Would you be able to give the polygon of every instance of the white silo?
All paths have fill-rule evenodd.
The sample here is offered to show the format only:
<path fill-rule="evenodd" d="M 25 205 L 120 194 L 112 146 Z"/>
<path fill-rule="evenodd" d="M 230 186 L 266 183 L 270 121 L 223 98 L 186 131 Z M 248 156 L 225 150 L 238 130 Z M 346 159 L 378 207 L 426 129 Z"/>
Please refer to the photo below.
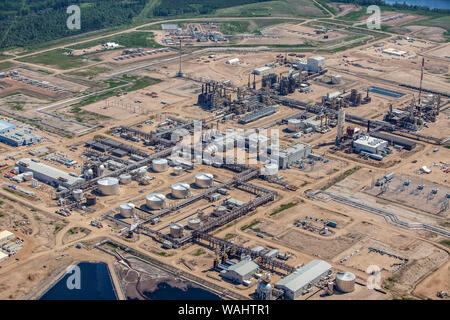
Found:
<path fill-rule="evenodd" d="M 164 172 L 168 170 L 168 163 L 167 159 L 155 159 L 153 160 L 152 161 L 152 167 L 153 171 L 158 172 Z"/>
<path fill-rule="evenodd" d="M 170 235 L 175 238 L 179 238 L 183 236 L 183 226 L 179 224 L 173 223 L 170 226 Z"/>
<path fill-rule="evenodd" d="M 135 208 L 134 204 L 130 203 L 120 204 L 120 212 L 121 216 L 125 217 L 126 218 L 131 218 L 133 215 Z"/>
<path fill-rule="evenodd" d="M 100 177 L 104 175 L 105 171 L 105 167 L 102 163 L 101 165 L 97 167 L 96 173 L 98 177 Z"/>
<path fill-rule="evenodd" d="M 183 168 L 180 166 L 175 166 L 174 169 L 173 173 L 176 175 L 181 175 L 183 172 Z"/>
<path fill-rule="evenodd" d="M 130 183 L 131 183 L 132 179 L 131 175 L 127 174 L 123 174 L 119 176 L 120 185 L 121 184 L 126 185 Z"/>
<path fill-rule="evenodd" d="M 92 178 L 94 174 L 93 175 L 93 170 L 91 169 L 89 169 L 85 171 L 84 176 L 87 178 Z"/>
<path fill-rule="evenodd" d="M 164 208 L 165 204 L 165 201 L 166 197 L 162 194 L 157 193 L 153 193 L 146 196 L 146 206 L 150 209 L 151 209 L 155 210 Z"/>
<path fill-rule="evenodd" d="M 270 282 L 271 282 L 271 278 L 270 274 L 266 273 L 264 276 L 259 279 L 257 287 L 257 292 L 259 299 L 264 300 L 271 300 L 273 291 L 273 288 Z"/>
<path fill-rule="evenodd" d="M 288 130 L 292 132 L 294 132 L 298 131 L 301 127 L 301 121 L 298 119 L 289 119 L 288 122 Z"/>
<path fill-rule="evenodd" d="M 199 173 L 195 175 L 195 183 L 198 187 L 203 188 L 207 188 L 212 186 L 214 181 L 213 179 L 213 175 L 209 173 Z"/>
<path fill-rule="evenodd" d="M 194 230 L 199 228 L 201 223 L 201 220 L 198 218 L 191 218 L 189 219 L 188 220 L 188 224 L 189 228 Z"/>
<path fill-rule="evenodd" d="M 98 186 L 99 190 L 102 194 L 106 196 L 111 195 L 115 195 L 119 193 L 119 180 L 116 178 L 111 177 L 108 177 L 98 180 Z"/>
<path fill-rule="evenodd" d="M 33 178 L 34 177 L 33 172 L 29 171 L 28 171 L 24 173 L 23 176 L 24 180 L 27 181 L 31 181 Z"/>
<path fill-rule="evenodd" d="M 171 193 L 174 198 L 181 199 L 186 198 L 189 196 L 190 192 L 190 187 L 188 184 L 180 182 L 181 183 L 176 183 L 172 185 L 172 189 Z"/>
<path fill-rule="evenodd" d="M 79 189 L 75 189 L 72 194 L 74 199 L 77 201 L 81 201 L 83 193 L 83 190 Z"/>
<path fill-rule="evenodd" d="M 354 274 L 350 272 L 345 272 L 341 273 L 336 274 L 336 282 L 337 290 L 338 288 L 341 292 L 348 293 L 354 291 L 355 284 L 355 280 L 356 278 Z"/>

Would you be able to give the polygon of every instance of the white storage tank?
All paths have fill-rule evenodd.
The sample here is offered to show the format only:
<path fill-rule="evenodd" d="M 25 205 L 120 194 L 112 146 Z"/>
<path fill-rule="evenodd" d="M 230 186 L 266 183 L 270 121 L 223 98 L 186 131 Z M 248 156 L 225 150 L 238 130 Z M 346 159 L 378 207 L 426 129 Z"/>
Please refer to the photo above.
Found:
<path fill-rule="evenodd" d="M 194 230 L 199 228 L 201 223 L 201 220 L 198 218 L 191 218 L 189 219 L 188 220 L 188 224 L 189 228 Z"/>
<path fill-rule="evenodd" d="M 195 183 L 198 187 L 203 188 L 207 188 L 212 186 L 214 181 L 213 179 L 213 175 L 209 173 L 199 173 L 195 175 Z"/>
<path fill-rule="evenodd" d="M 175 166 L 174 169 L 173 173 L 176 175 L 181 175 L 183 172 L 183 168 L 180 166 Z"/>
<path fill-rule="evenodd" d="M 337 290 L 338 288 L 341 292 L 348 293 L 354 291 L 355 281 L 356 278 L 354 274 L 350 272 L 344 272 L 342 273 L 338 273 L 336 276 L 336 282 Z"/>
<path fill-rule="evenodd" d="M 125 217 L 126 218 L 131 218 L 133 215 L 135 208 L 134 204 L 130 203 L 125 203 L 127 204 L 121 204 L 120 207 L 120 212 L 121 216 Z"/>
<path fill-rule="evenodd" d="M 190 193 L 190 187 L 188 184 L 179 182 L 181 183 L 176 183 L 172 185 L 172 191 L 171 193 L 173 197 L 179 199 L 183 199 L 188 197 Z"/>
<path fill-rule="evenodd" d="M 155 159 L 153 160 L 152 161 L 152 167 L 153 171 L 158 172 L 164 172 L 168 170 L 168 161 L 165 159 Z"/>
<path fill-rule="evenodd" d="M 183 226 L 179 224 L 174 223 L 170 225 L 170 235 L 175 238 L 179 238 L 183 236 Z"/>
<path fill-rule="evenodd" d="M 111 177 L 108 177 L 98 180 L 98 186 L 99 190 L 102 194 L 106 196 L 111 195 L 115 195 L 119 193 L 119 180 L 116 178 Z"/>
<path fill-rule="evenodd" d="M 28 171 L 24 173 L 23 172 L 23 177 L 25 181 L 31 181 L 33 178 L 34 177 L 33 172 L 29 171 Z"/>
<path fill-rule="evenodd" d="M 162 194 L 156 193 L 151 194 L 147 195 L 146 200 L 146 206 L 150 209 L 151 209 L 155 210 L 164 208 L 165 204 L 166 197 Z"/>
<path fill-rule="evenodd" d="M 127 174 L 123 174 L 119 176 L 120 185 L 121 184 L 126 185 L 130 183 L 131 183 L 132 179 L 131 175 Z"/>
<path fill-rule="evenodd" d="M 79 189 L 75 189 L 73 192 L 73 198 L 77 201 L 81 201 L 83 193 L 83 190 Z"/>
<path fill-rule="evenodd" d="M 288 122 L 288 130 L 292 132 L 294 132 L 298 131 L 301 127 L 301 121 L 298 119 L 289 119 Z"/>
<path fill-rule="evenodd" d="M 224 206 L 219 206 L 218 208 L 217 206 L 213 212 L 213 215 L 217 217 L 224 215 L 227 211 L 227 208 Z"/>

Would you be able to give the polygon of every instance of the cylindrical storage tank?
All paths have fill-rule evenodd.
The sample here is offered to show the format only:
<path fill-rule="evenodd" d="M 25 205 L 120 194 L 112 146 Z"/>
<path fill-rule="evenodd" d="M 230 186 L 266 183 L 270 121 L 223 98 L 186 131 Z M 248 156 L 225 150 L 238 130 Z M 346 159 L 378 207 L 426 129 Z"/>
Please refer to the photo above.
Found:
<path fill-rule="evenodd" d="M 33 172 L 29 171 L 27 173 L 26 171 L 23 175 L 25 181 L 31 181 L 33 178 L 34 177 Z"/>
<path fill-rule="evenodd" d="M 164 172 L 168 170 L 168 161 L 165 159 L 155 159 L 153 160 L 152 161 L 152 167 L 153 171 L 158 172 Z"/>
<path fill-rule="evenodd" d="M 215 209 L 213 213 L 214 216 L 218 217 L 223 215 L 227 212 L 227 208 L 224 206 L 220 206 L 216 208 Z"/>
<path fill-rule="evenodd" d="M 190 187 L 188 184 L 184 183 L 176 183 L 172 185 L 172 191 L 171 193 L 173 197 L 179 199 L 183 199 L 188 197 L 190 193 Z"/>
<path fill-rule="evenodd" d="M 301 121 L 298 119 L 289 119 L 288 122 L 288 130 L 292 132 L 295 132 L 299 130 L 301 126 Z"/>
<path fill-rule="evenodd" d="M 166 197 L 162 194 L 156 193 L 151 194 L 147 195 L 146 200 L 146 205 L 149 209 L 153 209 L 155 210 L 164 208 L 165 204 L 165 201 Z"/>
<path fill-rule="evenodd" d="M 345 272 L 343 273 L 338 273 L 336 276 L 336 282 L 337 290 L 338 288 L 341 292 L 348 293 L 354 291 L 355 281 L 356 278 L 354 274 L 350 272 Z"/>
<path fill-rule="evenodd" d="M 203 188 L 207 188 L 212 186 L 214 181 L 213 179 L 213 175 L 209 173 L 199 173 L 195 175 L 195 183 L 198 187 Z"/>
<path fill-rule="evenodd" d="M 111 195 L 115 195 L 119 193 L 119 181 L 117 178 L 109 177 L 105 177 L 107 178 L 103 178 L 98 181 L 98 186 L 99 190 L 102 194 L 106 196 Z"/>
<path fill-rule="evenodd" d="M 88 169 L 86 172 L 86 176 L 89 177 L 93 177 L 93 170 L 92 169 Z"/>
<path fill-rule="evenodd" d="M 86 203 L 89 207 L 90 206 L 96 205 L 96 196 L 92 195 L 88 195 L 87 197 L 86 195 Z"/>
<path fill-rule="evenodd" d="M 181 175 L 183 172 L 183 168 L 179 166 L 175 166 L 174 169 L 174 171 L 173 171 L 175 175 Z"/>
<path fill-rule="evenodd" d="M 279 168 L 278 164 L 274 163 L 269 163 L 264 166 L 264 175 L 273 176 L 278 174 L 278 168 Z"/>
<path fill-rule="evenodd" d="M 173 224 L 170 225 L 170 235 L 175 238 L 179 238 L 183 236 L 183 227 L 182 225 L 173 223 Z"/>
<path fill-rule="evenodd" d="M 132 179 L 131 175 L 127 174 L 123 174 L 119 176 L 120 185 L 121 184 L 126 185 L 130 183 L 131 183 Z"/>
<path fill-rule="evenodd" d="M 131 218 L 133 214 L 135 207 L 133 204 L 125 203 L 127 204 L 121 204 L 120 207 L 120 212 L 121 216 L 127 218 Z"/>
<path fill-rule="evenodd" d="M 73 192 L 73 197 L 76 201 L 80 201 L 82 197 L 83 193 L 83 190 L 79 189 L 75 189 Z"/>
<path fill-rule="evenodd" d="M 201 220 L 198 218 L 191 218 L 189 219 L 188 220 L 188 224 L 189 228 L 194 230 L 199 228 L 201 223 Z"/>

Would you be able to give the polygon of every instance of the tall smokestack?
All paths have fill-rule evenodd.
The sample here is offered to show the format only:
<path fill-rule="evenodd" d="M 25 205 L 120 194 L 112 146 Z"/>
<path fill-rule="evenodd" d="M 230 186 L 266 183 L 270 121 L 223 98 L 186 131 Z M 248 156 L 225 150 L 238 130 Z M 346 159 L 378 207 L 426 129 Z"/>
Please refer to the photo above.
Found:
<path fill-rule="evenodd" d="M 371 132 L 370 131 L 370 125 L 371 121 L 369 120 L 368 119 L 367 128 L 367 133 Z"/>
<path fill-rule="evenodd" d="M 421 101 L 422 87 L 424 71 L 424 58 L 422 59 L 421 76 L 420 83 L 419 96 L 419 100 L 418 102 L 420 108 L 421 105 Z"/>

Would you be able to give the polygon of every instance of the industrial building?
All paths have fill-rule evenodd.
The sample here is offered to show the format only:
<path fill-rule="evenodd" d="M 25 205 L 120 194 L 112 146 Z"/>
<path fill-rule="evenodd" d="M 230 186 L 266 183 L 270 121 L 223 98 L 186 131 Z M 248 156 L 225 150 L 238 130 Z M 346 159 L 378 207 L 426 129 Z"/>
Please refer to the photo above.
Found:
<path fill-rule="evenodd" d="M 268 73 L 271 69 L 271 68 L 267 66 L 262 66 L 264 67 L 257 68 L 253 70 L 253 74 L 260 75 L 262 75 Z"/>
<path fill-rule="evenodd" d="M 271 106 L 255 111 L 240 118 L 238 122 L 241 124 L 247 124 L 254 121 L 259 120 L 259 119 L 273 114 L 277 112 L 278 110 L 279 109 L 275 106 Z"/>
<path fill-rule="evenodd" d="M 321 260 L 313 260 L 305 265 L 299 268 L 295 271 L 282 279 L 275 284 L 275 288 L 283 290 L 285 295 L 285 299 L 289 299 L 293 300 L 302 295 L 306 290 L 310 288 L 321 280 L 329 276 L 332 272 L 332 266 L 326 262 Z"/>
<path fill-rule="evenodd" d="M 42 182 L 56 187 L 61 186 L 68 188 L 85 181 L 84 179 L 75 174 L 68 173 L 64 171 L 45 164 L 40 162 L 34 161 L 28 158 L 23 158 L 18 161 L 17 165 L 19 168 L 20 173 L 27 172 L 33 172 L 33 177 L 38 180 Z"/>
<path fill-rule="evenodd" d="M 236 283 L 242 283 L 246 280 L 250 279 L 253 275 L 259 271 L 259 267 L 256 263 L 251 260 L 246 260 L 244 259 L 237 263 L 232 265 L 226 270 L 222 271 L 221 274 L 224 278 Z"/>
<path fill-rule="evenodd" d="M 376 138 L 385 140 L 391 144 L 392 145 L 397 145 L 401 146 L 405 149 L 407 150 L 411 150 L 415 148 L 417 144 L 413 141 L 399 137 L 382 133 L 373 131 L 369 132 L 369 135 Z"/>
<path fill-rule="evenodd" d="M 239 62 L 241 61 L 237 58 L 232 58 L 234 59 L 230 59 L 226 61 L 226 64 L 230 64 L 233 65 L 241 63 Z"/>
<path fill-rule="evenodd" d="M 312 146 L 306 143 L 301 142 L 287 148 L 283 150 L 278 153 L 278 163 L 280 169 L 285 169 L 292 164 L 307 157 L 311 154 Z"/>
<path fill-rule="evenodd" d="M 161 24 L 162 31 L 163 30 L 167 31 L 170 30 L 177 30 L 179 29 L 179 25 L 177 24 Z"/>
<path fill-rule="evenodd" d="M 320 56 L 314 56 L 307 59 L 307 63 L 308 71 L 313 73 L 317 73 L 321 71 L 325 68 L 325 58 Z"/>
<path fill-rule="evenodd" d="M 13 238 L 14 238 L 14 234 L 13 233 L 6 230 L 0 232 L 0 245 L 4 243 Z"/>
<path fill-rule="evenodd" d="M 16 125 L 0 120 L 0 142 L 16 147 L 24 145 L 29 145 L 39 143 L 43 137 L 31 131 L 32 130 L 25 126 L 17 127 Z"/>
<path fill-rule="evenodd" d="M 405 51 L 399 50 L 392 48 L 386 48 L 388 49 L 384 49 L 382 52 L 386 54 L 398 56 L 403 56 L 407 55 L 407 52 Z"/>
<path fill-rule="evenodd" d="M 353 147 L 355 148 L 355 152 L 359 154 L 362 150 L 363 151 L 375 154 L 384 150 L 388 146 L 388 142 L 384 140 L 376 138 L 366 135 L 361 135 L 357 140 L 353 141 Z"/>
<path fill-rule="evenodd" d="M 9 257 L 8 255 L 0 251 L 0 262 L 1 262 L 5 260 Z"/>

